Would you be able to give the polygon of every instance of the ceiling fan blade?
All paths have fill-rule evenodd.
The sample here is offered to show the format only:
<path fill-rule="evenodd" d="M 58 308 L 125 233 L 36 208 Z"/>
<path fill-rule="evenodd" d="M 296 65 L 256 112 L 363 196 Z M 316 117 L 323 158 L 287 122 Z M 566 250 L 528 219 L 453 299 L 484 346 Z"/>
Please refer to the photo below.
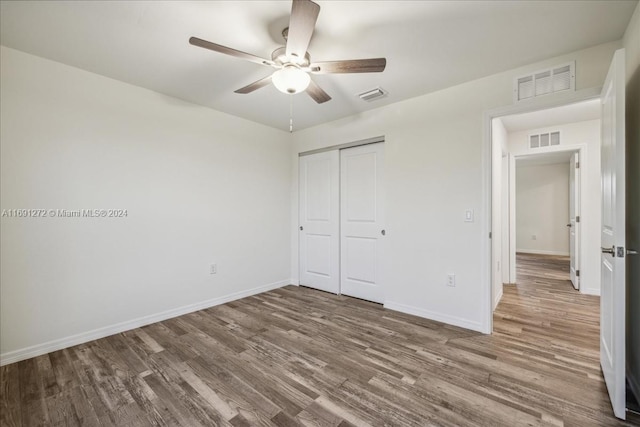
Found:
<path fill-rule="evenodd" d="M 309 0 L 293 0 L 288 32 L 286 48 L 286 55 L 290 57 L 294 55 L 300 58 L 304 58 L 311 39 L 320 9 L 319 5 Z"/>
<path fill-rule="evenodd" d="M 331 100 L 331 97 L 321 88 L 312 80 L 311 80 L 309 85 L 306 91 L 313 100 L 320 104 Z"/>
<path fill-rule="evenodd" d="M 373 58 L 371 59 L 348 60 L 336 61 L 318 62 L 310 65 L 309 68 L 311 72 L 317 74 L 340 73 L 362 73 L 383 72 L 386 66 L 386 58 Z"/>
<path fill-rule="evenodd" d="M 274 64 L 272 61 L 262 58 L 240 51 L 227 47 L 217 44 L 195 37 L 191 37 L 189 40 L 190 44 L 217 52 L 225 54 L 250 61 L 256 63 L 264 65 L 273 66 Z"/>
<path fill-rule="evenodd" d="M 252 92 L 265 86 L 266 86 L 271 83 L 272 76 L 270 74 L 269 76 L 254 82 L 246 86 L 235 91 L 233 92 L 240 94 L 247 94 Z"/>

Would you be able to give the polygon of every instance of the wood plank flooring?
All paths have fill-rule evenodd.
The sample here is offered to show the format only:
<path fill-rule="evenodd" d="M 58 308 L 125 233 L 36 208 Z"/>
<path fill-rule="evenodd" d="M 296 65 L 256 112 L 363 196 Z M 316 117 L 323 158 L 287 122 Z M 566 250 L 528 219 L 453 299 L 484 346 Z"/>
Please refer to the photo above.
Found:
<path fill-rule="evenodd" d="M 505 286 L 504 296 L 495 313 L 494 335 L 485 335 L 384 309 L 377 304 L 300 287 L 290 286 L 6 366 L 1 368 L 0 417 L 2 426 L 73 425 L 104 426 L 298 426 L 623 426 L 612 414 L 598 363 L 598 298 L 581 295 L 572 289 L 566 277 L 566 260 L 547 257 L 519 256 L 520 274 L 517 286 Z"/>

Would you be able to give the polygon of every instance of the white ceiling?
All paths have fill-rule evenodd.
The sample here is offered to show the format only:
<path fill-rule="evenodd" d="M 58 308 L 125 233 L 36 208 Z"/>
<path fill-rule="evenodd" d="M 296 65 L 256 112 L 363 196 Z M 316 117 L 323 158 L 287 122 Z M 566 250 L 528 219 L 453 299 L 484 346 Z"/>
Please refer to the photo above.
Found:
<path fill-rule="evenodd" d="M 559 107 L 542 110 L 526 113 L 501 117 L 500 119 L 509 133 L 527 130 L 560 125 L 570 123 L 599 119 L 600 117 L 600 99 L 571 104 Z"/>
<path fill-rule="evenodd" d="M 388 59 L 386 72 L 378 74 L 319 75 L 313 77 L 334 99 L 319 106 L 305 94 L 293 96 L 295 128 L 300 129 L 340 118 L 558 55 L 621 38 L 638 1 L 340 1 L 318 0 L 321 10 L 309 51 L 314 61 L 384 57 Z M 281 129 L 288 129 L 289 97 L 279 92 L 272 85 L 247 95 L 234 94 L 234 90 L 269 74 L 272 69 L 188 45 L 189 36 L 195 36 L 263 57 L 283 43 L 279 32 L 287 26 L 291 3 L 286 1 L 2 1 L 0 7 L 0 42 L 4 45 Z M 363 102 L 355 95 L 377 86 L 389 91 L 389 96 L 372 103 Z"/>

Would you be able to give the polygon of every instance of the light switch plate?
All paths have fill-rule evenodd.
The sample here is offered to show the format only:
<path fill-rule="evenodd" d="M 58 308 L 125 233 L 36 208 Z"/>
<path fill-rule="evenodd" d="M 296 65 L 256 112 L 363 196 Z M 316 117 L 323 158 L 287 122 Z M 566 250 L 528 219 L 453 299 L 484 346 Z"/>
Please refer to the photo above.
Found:
<path fill-rule="evenodd" d="M 472 210 L 466 210 L 465 213 L 465 222 L 473 222 L 474 220 L 474 211 Z"/>

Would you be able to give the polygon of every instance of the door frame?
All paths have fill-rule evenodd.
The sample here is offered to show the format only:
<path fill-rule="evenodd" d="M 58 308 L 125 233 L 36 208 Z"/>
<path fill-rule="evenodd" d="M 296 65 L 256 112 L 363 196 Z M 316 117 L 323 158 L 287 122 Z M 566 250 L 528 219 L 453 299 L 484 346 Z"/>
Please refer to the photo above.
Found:
<path fill-rule="evenodd" d="M 515 104 L 484 111 L 483 116 L 483 192 L 484 196 L 482 209 L 484 220 L 482 224 L 483 243 L 481 248 L 482 266 L 482 278 L 484 297 L 483 309 L 484 317 L 482 332 L 488 334 L 493 333 L 493 307 L 494 303 L 492 294 L 493 282 L 493 271 L 492 240 L 490 236 L 493 215 L 492 210 L 492 142 L 493 138 L 492 131 L 492 119 L 509 115 L 525 113 L 547 109 L 600 98 L 602 87 L 595 87 L 572 92 L 549 95 Z"/>
<path fill-rule="evenodd" d="M 569 192 L 569 238 L 569 252 L 572 259 L 570 262 L 570 279 L 575 289 L 580 290 L 583 288 L 580 276 L 580 271 L 582 263 L 582 250 L 581 246 L 582 240 L 582 226 L 581 215 L 584 210 L 582 206 L 583 195 L 582 192 L 583 183 L 582 171 L 575 172 L 580 168 L 582 157 L 579 151 L 571 155 L 569 171 L 570 175 Z M 571 207 L 573 202 L 573 214 Z M 573 253 L 571 249 L 573 243 Z"/>
<path fill-rule="evenodd" d="M 582 238 L 583 231 L 582 228 L 583 218 L 588 211 L 586 207 L 586 197 L 584 196 L 585 186 L 581 184 L 586 182 L 589 162 L 588 150 L 586 144 L 582 144 L 563 145 L 550 147 L 538 148 L 537 152 L 509 156 L 509 186 L 510 194 L 514 196 L 509 201 L 509 240 L 515 243 L 509 246 L 509 271 L 510 283 L 515 283 L 516 271 L 516 265 L 515 261 L 516 253 L 515 241 L 516 235 L 516 220 L 517 212 L 515 208 L 517 195 L 515 193 L 517 160 L 529 157 L 561 152 L 576 152 L 579 154 L 580 170 L 579 202 L 580 222 L 580 234 L 578 251 L 580 262 L 582 262 L 582 254 L 587 252 L 586 239 Z M 582 279 L 578 290 L 583 293 Z M 513 187 L 514 191 L 510 191 Z"/>

